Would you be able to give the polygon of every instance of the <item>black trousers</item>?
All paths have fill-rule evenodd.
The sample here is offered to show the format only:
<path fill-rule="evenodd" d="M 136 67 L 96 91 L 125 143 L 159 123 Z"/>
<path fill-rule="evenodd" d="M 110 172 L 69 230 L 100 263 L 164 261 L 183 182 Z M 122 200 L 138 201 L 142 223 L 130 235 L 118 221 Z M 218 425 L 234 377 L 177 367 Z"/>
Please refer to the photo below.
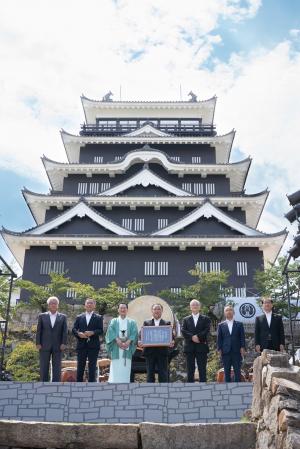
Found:
<path fill-rule="evenodd" d="M 196 367 L 195 363 L 197 360 L 197 365 L 199 373 L 199 381 L 202 382 L 206 382 L 207 380 L 206 372 L 207 360 L 207 353 L 203 352 L 188 352 L 184 355 L 186 355 L 187 367 L 187 382 L 191 383 L 195 382 L 194 376 L 195 372 L 195 367 Z"/>
<path fill-rule="evenodd" d="M 229 354 L 224 354 L 222 355 L 222 359 L 224 370 L 225 378 L 225 382 L 231 382 L 231 367 L 233 367 L 234 373 L 234 382 L 240 382 L 241 369 L 241 365 L 242 359 L 239 353 L 227 353 Z"/>
<path fill-rule="evenodd" d="M 40 380 L 43 382 L 49 382 L 49 375 L 50 359 L 52 362 L 52 382 L 60 382 L 61 378 L 61 367 L 62 351 L 57 351 L 51 350 L 39 350 L 40 366 Z"/>
<path fill-rule="evenodd" d="M 158 379 L 159 383 L 164 383 L 168 382 L 168 355 L 154 354 L 150 354 L 146 356 L 145 355 L 146 362 L 147 378 L 147 382 L 150 383 L 154 383 L 155 381 L 155 372 L 157 371 L 158 375 Z"/>
<path fill-rule="evenodd" d="M 86 364 L 86 360 L 88 360 L 88 382 L 95 382 L 96 380 L 96 366 L 99 349 L 89 348 L 85 348 L 81 349 L 77 349 L 77 382 L 83 382 L 83 376 Z"/>

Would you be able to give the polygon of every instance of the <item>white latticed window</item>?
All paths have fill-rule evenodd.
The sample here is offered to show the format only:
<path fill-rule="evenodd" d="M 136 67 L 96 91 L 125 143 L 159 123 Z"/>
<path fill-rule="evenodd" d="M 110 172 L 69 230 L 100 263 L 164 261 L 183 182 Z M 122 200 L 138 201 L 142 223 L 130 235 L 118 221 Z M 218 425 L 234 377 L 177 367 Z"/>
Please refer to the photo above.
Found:
<path fill-rule="evenodd" d="M 203 183 L 194 183 L 194 194 L 198 195 L 202 195 L 204 191 L 203 187 Z"/>
<path fill-rule="evenodd" d="M 200 164 L 201 162 L 201 157 L 199 156 L 193 156 L 192 159 L 192 163 L 195 164 Z"/>
<path fill-rule="evenodd" d="M 214 195 L 215 193 L 215 184 L 213 183 L 206 183 L 205 186 L 206 194 L 209 195 Z"/>
<path fill-rule="evenodd" d="M 173 293 L 179 295 L 180 295 L 182 290 L 181 287 L 171 287 L 170 289 L 171 293 Z"/>
<path fill-rule="evenodd" d="M 122 156 L 115 156 L 115 161 L 118 161 L 122 159 L 124 157 Z"/>
<path fill-rule="evenodd" d="M 94 163 L 103 163 L 103 156 L 95 156 L 94 159 Z"/>
<path fill-rule="evenodd" d="M 246 276 L 248 275 L 248 271 L 247 262 L 237 262 L 237 275 L 240 276 Z"/>
<path fill-rule="evenodd" d="M 122 221 L 122 227 L 127 228 L 125 229 L 131 230 L 132 228 L 132 219 L 130 218 L 123 218 Z"/>
<path fill-rule="evenodd" d="M 137 218 L 139 219 L 134 219 L 134 230 L 137 231 L 144 231 L 144 219 L 142 218 Z"/>
<path fill-rule="evenodd" d="M 77 293 L 75 289 L 73 288 L 69 288 L 68 290 L 67 288 L 66 297 L 67 298 L 69 298 L 76 299 L 77 295 Z"/>
<path fill-rule="evenodd" d="M 101 183 L 101 192 L 102 192 L 109 189 L 110 187 L 110 182 L 103 182 L 105 183 Z"/>
<path fill-rule="evenodd" d="M 210 262 L 209 264 L 209 268 L 210 272 L 214 272 L 219 273 L 221 270 L 220 262 Z"/>
<path fill-rule="evenodd" d="M 106 276 L 115 275 L 116 273 L 116 261 L 93 261 L 92 268 L 92 275 L 108 275 Z"/>
<path fill-rule="evenodd" d="M 180 156 L 171 156 L 170 158 L 175 162 L 180 162 Z"/>
<path fill-rule="evenodd" d="M 164 219 L 158 219 L 158 229 L 161 229 L 167 226 L 168 226 L 168 219 L 166 218 L 162 218 Z"/>
<path fill-rule="evenodd" d="M 41 261 L 40 268 L 40 275 L 47 275 L 51 273 L 52 272 L 56 273 L 61 274 L 64 272 L 64 261 Z"/>
<path fill-rule="evenodd" d="M 87 194 L 88 187 L 88 183 L 84 182 L 80 182 L 79 184 L 78 182 L 78 193 L 79 195 L 83 195 Z"/>
<path fill-rule="evenodd" d="M 192 193 L 192 183 L 182 183 L 182 189 L 191 193 Z"/>
<path fill-rule="evenodd" d="M 235 288 L 235 296 L 238 297 L 246 297 L 246 287 L 243 287 L 239 288 Z"/>
<path fill-rule="evenodd" d="M 168 274 L 168 262 L 157 262 L 157 274 L 160 276 L 167 276 Z"/>
<path fill-rule="evenodd" d="M 89 188 L 89 194 L 98 194 L 99 190 L 99 183 L 95 182 L 94 183 L 90 183 Z"/>
<path fill-rule="evenodd" d="M 206 262 L 201 261 L 197 262 L 197 265 L 200 271 L 205 273 L 208 272 L 208 263 Z"/>
<path fill-rule="evenodd" d="M 144 275 L 149 276 L 154 276 L 155 274 L 155 262 L 153 261 L 145 261 L 144 264 Z"/>

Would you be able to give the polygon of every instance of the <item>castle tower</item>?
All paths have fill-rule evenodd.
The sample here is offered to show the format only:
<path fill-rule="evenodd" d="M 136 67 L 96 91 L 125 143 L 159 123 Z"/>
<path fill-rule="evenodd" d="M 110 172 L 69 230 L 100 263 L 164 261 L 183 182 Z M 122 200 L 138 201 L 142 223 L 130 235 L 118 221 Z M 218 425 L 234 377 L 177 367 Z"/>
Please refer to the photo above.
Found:
<path fill-rule="evenodd" d="M 217 136 L 214 124 L 216 97 L 200 102 L 194 97 L 189 101 L 167 102 L 111 101 L 109 94 L 101 102 L 82 97 L 85 120 L 79 135 L 71 135 L 62 129 L 61 136 L 69 162 L 65 163 L 53 161 L 44 156 L 42 160 L 51 186 L 50 194 L 38 194 L 25 189 L 23 195 L 36 222 L 36 227 L 20 233 L 2 229 L 2 235 L 23 270 L 23 278 L 43 285 L 48 282 L 48 275 L 51 271 L 66 272 L 73 280 L 91 284 L 99 289 L 113 280 L 122 286 L 133 279 L 153 283 L 146 291 L 153 294 L 165 288 L 179 294 L 181 285 L 195 282 L 187 272 L 198 263 L 203 271 L 230 270 L 229 284 L 235 287 L 234 297 L 254 296 L 253 276 L 256 269 L 262 268 L 267 261 L 274 262 L 286 238 L 286 231 L 268 235 L 258 230 L 257 226 L 268 195 L 267 191 L 249 195 L 245 193 L 244 186 L 251 163 L 250 158 L 234 163 L 229 162 L 235 132 Z"/>

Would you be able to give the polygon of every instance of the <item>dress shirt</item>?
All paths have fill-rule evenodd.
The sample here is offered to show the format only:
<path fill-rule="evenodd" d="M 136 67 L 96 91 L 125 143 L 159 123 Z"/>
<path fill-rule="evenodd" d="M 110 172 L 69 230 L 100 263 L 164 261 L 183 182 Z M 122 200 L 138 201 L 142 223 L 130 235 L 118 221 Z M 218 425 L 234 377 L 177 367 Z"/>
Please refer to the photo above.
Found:
<path fill-rule="evenodd" d="M 160 322 L 160 319 L 156 320 L 155 318 L 154 321 L 155 326 L 159 326 Z"/>
<path fill-rule="evenodd" d="M 271 326 L 272 312 L 264 312 L 268 323 L 269 328 Z"/>
<path fill-rule="evenodd" d="M 90 313 L 86 312 L 86 318 L 87 326 L 88 326 L 93 313 L 93 312 Z"/>
<path fill-rule="evenodd" d="M 233 323 L 234 321 L 233 319 L 231 320 L 226 319 L 226 323 L 227 323 L 230 335 L 232 334 Z"/>
<path fill-rule="evenodd" d="M 50 317 L 51 325 L 52 329 L 54 327 L 57 315 L 57 312 L 53 313 L 51 313 L 50 311 L 48 312 Z"/>
<path fill-rule="evenodd" d="M 199 313 L 195 314 L 192 314 L 194 322 L 195 328 L 197 325 L 197 324 L 199 317 Z"/>

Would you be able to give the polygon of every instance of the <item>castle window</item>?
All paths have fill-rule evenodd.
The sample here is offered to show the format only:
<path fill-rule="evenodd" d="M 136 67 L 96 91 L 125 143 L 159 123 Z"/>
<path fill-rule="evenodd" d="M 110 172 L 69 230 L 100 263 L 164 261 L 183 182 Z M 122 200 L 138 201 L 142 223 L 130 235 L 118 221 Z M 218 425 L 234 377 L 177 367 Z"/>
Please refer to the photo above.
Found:
<path fill-rule="evenodd" d="M 248 274 L 248 266 L 247 262 L 237 262 L 237 275 L 240 276 L 247 276 Z"/>
<path fill-rule="evenodd" d="M 192 163 L 195 164 L 200 164 L 201 162 L 201 157 L 199 156 L 192 156 Z"/>
<path fill-rule="evenodd" d="M 205 186 L 206 194 L 209 195 L 214 195 L 215 193 L 215 184 L 213 183 L 206 183 Z"/>
<path fill-rule="evenodd" d="M 73 298 L 71 299 L 76 299 L 77 295 L 77 293 L 75 289 L 73 288 L 69 288 L 68 290 L 67 288 L 66 294 L 66 298 L 70 299 Z"/>
<path fill-rule="evenodd" d="M 171 159 L 175 162 L 180 162 L 181 159 L 180 156 L 170 156 L 170 160 Z"/>
<path fill-rule="evenodd" d="M 94 156 L 94 163 L 103 163 L 103 156 Z"/>
<path fill-rule="evenodd" d="M 144 219 L 142 218 L 137 218 L 139 219 L 134 219 L 134 230 L 137 231 L 144 231 Z"/>
<path fill-rule="evenodd" d="M 194 190 L 194 194 L 199 195 L 203 195 L 203 183 L 194 183 L 194 187 L 193 185 Z"/>
<path fill-rule="evenodd" d="M 90 183 L 89 186 L 89 194 L 98 194 L 99 192 L 99 183 Z"/>
<path fill-rule="evenodd" d="M 122 159 L 124 157 L 122 156 L 115 156 L 115 161 L 118 161 Z"/>
<path fill-rule="evenodd" d="M 192 183 L 182 183 L 182 189 L 191 193 L 192 193 Z"/>
<path fill-rule="evenodd" d="M 122 227 L 127 228 L 125 229 L 131 230 L 132 228 L 132 219 L 130 218 L 123 218 L 122 221 Z"/>
<path fill-rule="evenodd" d="M 144 264 L 144 275 L 149 276 L 156 276 L 154 275 L 163 276 L 167 276 L 168 274 L 168 262 L 163 261 L 159 262 L 150 261 L 146 261 Z"/>
<path fill-rule="evenodd" d="M 182 290 L 181 287 L 171 287 L 170 289 L 171 293 L 173 293 L 179 295 L 180 295 Z"/>
<path fill-rule="evenodd" d="M 246 297 L 246 287 L 243 287 L 239 288 L 235 288 L 235 296 L 239 298 Z"/>
<path fill-rule="evenodd" d="M 92 275 L 104 275 L 108 276 L 115 275 L 116 273 L 116 261 L 93 261 L 92 268 Z"/>
<path fill-rule="evenodd" d="M 220 262 L 210 262 L 209 264 L 209 268 L 210 272 L 214 272 L 219 273 L 221 271 Z"/>
<path fill-rule="evenodd" d="M 144 275 L 149 276 L 154 276 L 155 274 L 155 262 L 151 261 L 145 261 L 144 264 Z"/>
<path fill-rule="evenodd" d="M 200 262 L 196 262 L 198 263 L 196 264 L 200 271 L 204 273 L 207 273 L 208 271 L 208 264 L 207 262 L 199 261 Z"/>
<path fill-rule="evenodd" d="M 59 274 L 65 273 L 64 272 L 64 261 L 41 261 L 40 268 L 40 275 L 47 275 L 51 273 L 52 272 Z"/>
<path fill-rule="evenodd" d="M 78 193 L 79 195 L 83 195 L 87 194 L 88 187 L 88 183 L 84 182 L 80 182 L 79 184 L 78 182 Z"/>
<path fill-rule="evenodd" d="M 167 226 L 168 226 L 168 219 L 166 218 L 161 218 L 163 219 L 158 219 L 158 229 L 161 229 Z"/>
<path fill-rule="evenodd" d="M 110 182 L 103 182 L 105 183 L 101 183 L 100 191 L 102 192 L 109 189 L 110 187 Z"/>

